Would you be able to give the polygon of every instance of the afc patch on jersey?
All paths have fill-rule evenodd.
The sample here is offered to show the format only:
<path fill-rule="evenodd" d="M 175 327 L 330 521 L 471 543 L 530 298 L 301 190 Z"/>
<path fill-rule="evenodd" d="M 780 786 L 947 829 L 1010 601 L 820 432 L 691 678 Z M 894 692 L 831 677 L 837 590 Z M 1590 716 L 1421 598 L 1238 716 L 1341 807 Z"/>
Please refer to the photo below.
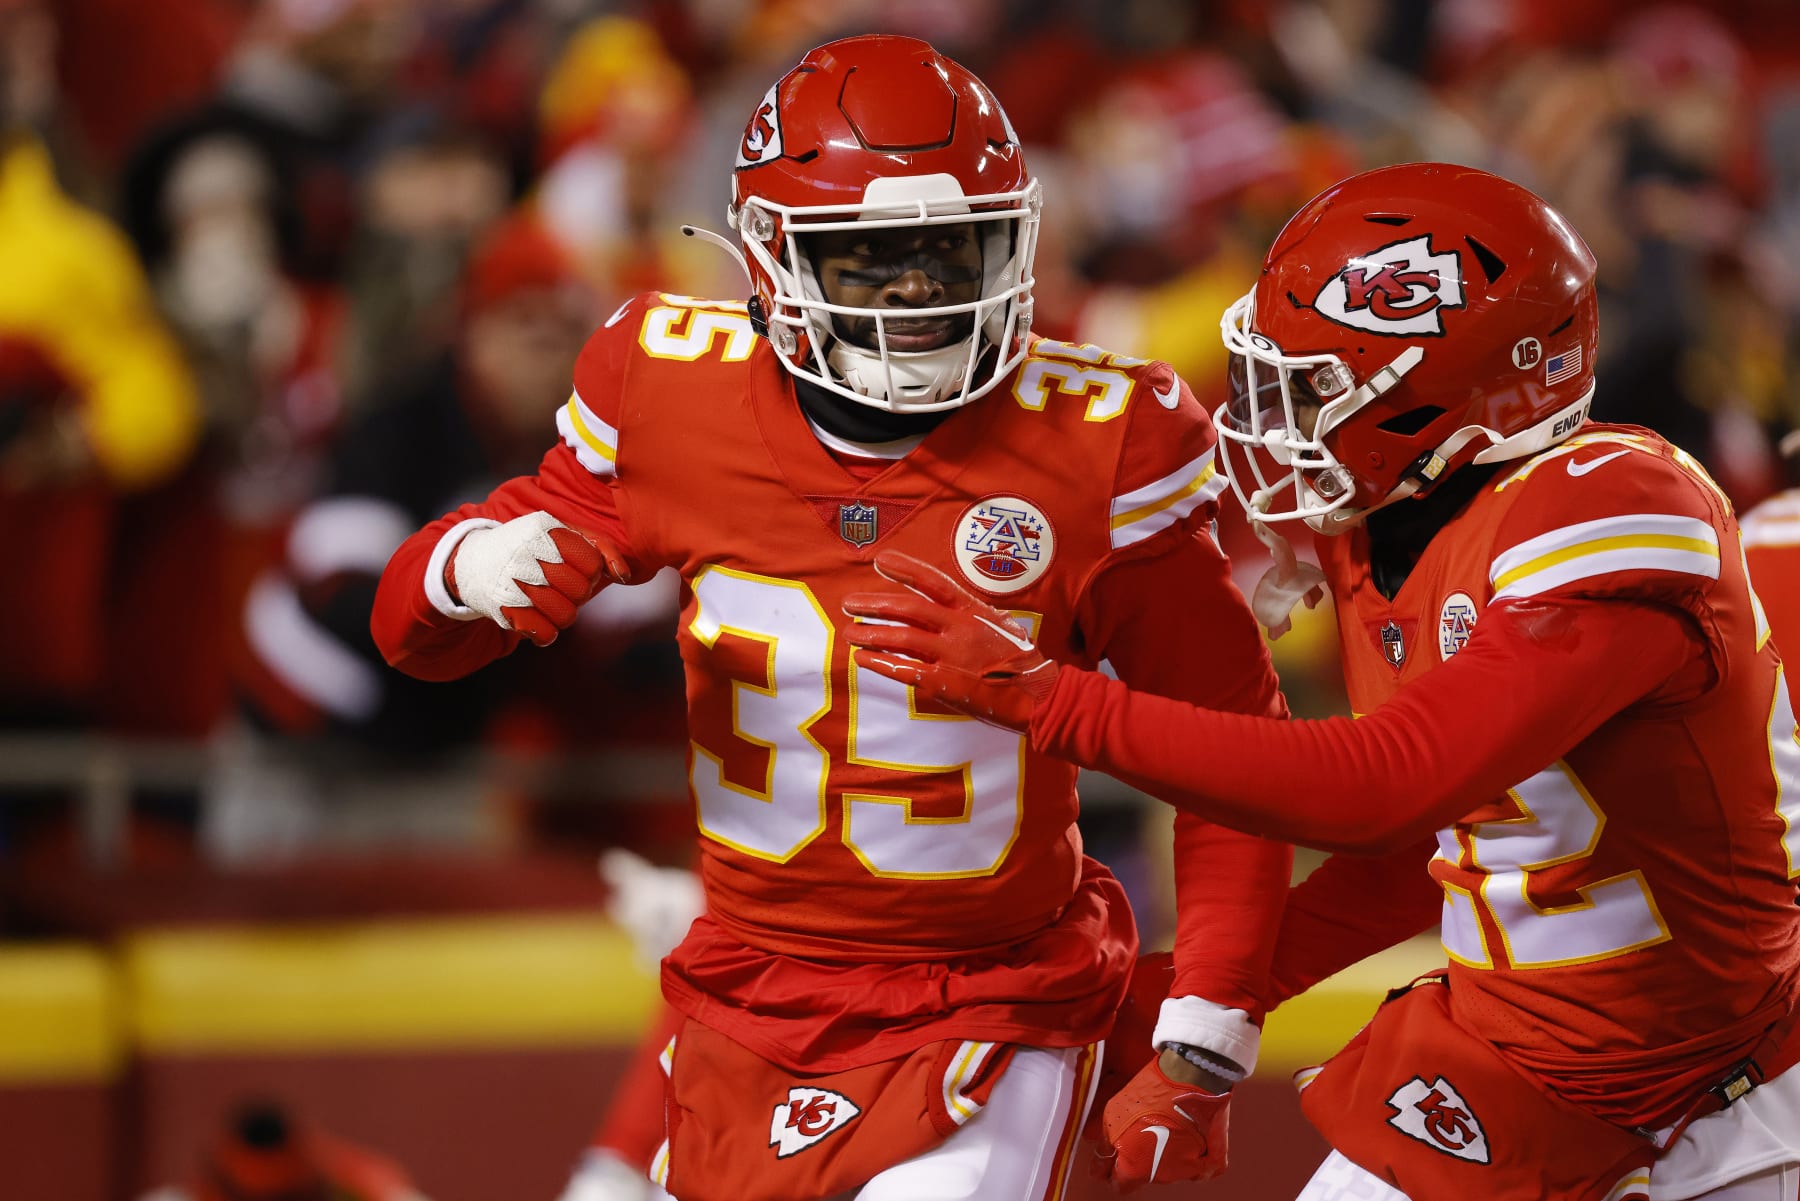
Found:
<path fill-rule="evenodd" d="M 989 593 L 1003 594 L 1020 591 L 1044 576 L 1055 554 L 1055 533 L 1042 510 L 1028 501 L 1011 495 L 984 498 L 968 508 L 959 519 L 953 537 L 955 558 L 966 579 Z"/>
<path fill-rule="evenodd" d="M 1471 636 L 1477 620 L 1477 615 L 1473 599 L 1466 593 L 1457 590 L 1446 597 L 1441 606 L 1439 621 L 1439 646 L 1441 659 L 1446 660 L 1462 649 Z"/>
<path fill-rule="evenodd" d="M 772 1117 L 769 1145 L 777 1148 L 777 1158 L 785 1158 L 808 1148 L 860 1115 L 861 1108 L 841 1093 L 819 1088 L 790 1088 L 787 1103 L 775 1105 Z"/>
<path fill-rule="evenodd" d="M 1392 1094 L 1387 1103 L 1396 1111 L 1387 1121 L 1396 1129 L 1444 1153 L 1479 1164 L 1488 1164 L 1490 1159 L 1485 1133 L 1467 1104 L 1452 1085 L 1440 1075 L 1431 1085 L 1416 1075 Z"/>

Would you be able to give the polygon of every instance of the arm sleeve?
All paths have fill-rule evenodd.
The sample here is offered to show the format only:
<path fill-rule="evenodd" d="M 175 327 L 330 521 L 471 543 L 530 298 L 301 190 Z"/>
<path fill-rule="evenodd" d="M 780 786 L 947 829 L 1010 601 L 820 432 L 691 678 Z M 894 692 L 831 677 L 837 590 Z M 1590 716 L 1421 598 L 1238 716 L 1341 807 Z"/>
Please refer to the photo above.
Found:
<path fill-rule="evenodd" d="M 1288 894 L 1269 978 L 1266 1007 L 1270 1010 L 1334 973 L 1431 928 L 1441 918 L 1442 890 L 1426 869 L 1437 848 L 1435 838 L 1426 838 L 1383 856 L 1333 855 Z"/>
<path fill-rule="evenodd" d="M 1136 558 L 1113 565 L 1096 580 L 1083 607 L 1082 623 L 1119 675 L 1133 687 L 1211 709 L 1279 718 L 1287 713 L 1265 645 L 1243 599 L 1230 578 L 1229 562 L 1206 534 L 1190 529 L 1168 536 L 1165 551 L 1153 558 Z M 1291 870 L 1292 847 L 1224 828 L 1185 811 L 1176 816 L 1174 865 L 1177 902 L 1175 993 L 1199 995 L 1228 1008 L 1256 1011 Z M 1126 769 L 1112 772 L 1127 784 L 1155 793 L 1158 783 Z"/>
<path fill-rule="evenodd" d="M 1619 601 L 1565 601 L 1549 604 L 1525 600 L 1492 605 L 1466 647 L 1441 667 L 1408 685 L 1368 718 L 1289 722 L 1211 711 L 1133 690 L 1092 672 L 1066 668 L 1032 722 L 1031 737 L 1036 747 L 1086 766 L 1144 781 L 1151 792 L 1182 809 L 1249 833 L 1334 851 L 1390 853 L 1417 841 L 1567 753 L 1607 719 L 1706 656 L 1706 643 L 1689 618 L 1663 607 Z"/>
<path fill-rule="evenodd" d="M 471 620 L 448 613 L 433 601 L 428 582 L 433 572 L 442 573 L 448 546 L 474 525 L 500 523 L 541 509 L 582 534 L 610 539 L 624 555 L 635 579 L 647 577 L 646 566 L 633 553 L 612 482 L 599 479 L 580 463 L 567 444 L 558 444 L 547 453 L 536 476 L 514 478 L 501 486 L 480 503 L 462 506 L 413 534 L 398 548 L 383 572 L 373 608 L 370 629 L 386 663 L 421 680 L 458 679 L 511 652 L 524 636 L 485 620 Z"/>

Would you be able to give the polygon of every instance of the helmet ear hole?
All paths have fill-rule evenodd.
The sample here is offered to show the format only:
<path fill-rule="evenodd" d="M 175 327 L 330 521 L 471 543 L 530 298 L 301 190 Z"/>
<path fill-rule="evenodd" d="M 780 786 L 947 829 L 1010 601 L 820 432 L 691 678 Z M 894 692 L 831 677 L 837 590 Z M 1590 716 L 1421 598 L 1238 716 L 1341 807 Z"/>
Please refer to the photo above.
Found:
<path fill-rule="evenodd" d="M 1496 282 L 1507 270 L 1507 263 L 1490 248 L 1471 236 L 1465 236 L 1465 240 L 1475 255 L 1490 285 Z"/>
<path fill-rule="evenodd" d="M 1434 405 L 1422 405 L 1387 419 L 1379 424 L 1377 428 L 1382 431 L 1402 436 L 1409 436 L 1417 434 L 1447 412 L 1444 408 Z"/>

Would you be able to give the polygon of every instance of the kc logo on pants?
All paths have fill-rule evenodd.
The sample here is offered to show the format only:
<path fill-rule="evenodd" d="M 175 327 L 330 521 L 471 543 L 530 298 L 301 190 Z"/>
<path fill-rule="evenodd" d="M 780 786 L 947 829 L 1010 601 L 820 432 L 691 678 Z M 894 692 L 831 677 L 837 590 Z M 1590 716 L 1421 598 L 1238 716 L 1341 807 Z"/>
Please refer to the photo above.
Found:
<path fill-rule="evenodd" d="M 1469 1107 L 1452 1085 L 1440 1076 L 1429 1086 L 1421 1077 L 1415 1077 L 1399 1088 L 1387 1102 L 1396 1111 L 1388 1120 L 1396 1129 L 1442 1152 L 1476 1163 L 1487 1164 L 1490 1160 L 1485 1134 Z"/>
<path fill-rule="evenodd" d="M 811 1146 L 852 1120 L 861 1112 L 858 1106 L 840 1093 L 816 1088 L 790 1088 L 787 1103 L 775 1105 L 772 1118 L 769 1145 L 778 1148 L 778 1158 L 785 1158 Z"/>

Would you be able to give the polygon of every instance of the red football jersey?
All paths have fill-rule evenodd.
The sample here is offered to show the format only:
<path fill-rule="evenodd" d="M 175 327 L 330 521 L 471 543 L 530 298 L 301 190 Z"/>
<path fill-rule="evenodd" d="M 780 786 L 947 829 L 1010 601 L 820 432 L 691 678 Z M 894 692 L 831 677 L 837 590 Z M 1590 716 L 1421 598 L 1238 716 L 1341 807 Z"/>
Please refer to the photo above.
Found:
<path fill-rule="evenodd" d="M 807 424 L 787 375 L 740 306 L 651 293 L 619 309 L 584 350 L 554 448 L 534 480 L 516 481 L 418 534 L 391 564 L 376 618 L 378 641 L 419 675 L 455 675 L 515 646 L 518 638 L 485 622 L 456 623 L 431 610 L 419 585 L 434 545 L 457 520 L 548 510 L 567 524 L 614 539 L 639 574 L 673 565 L 684 579 L 679 642 L 687 669 L 690 765 L 708 910 L 665 967 L 665 989 L 678 1007 L 783 1064 L 836 1071 L 951 1036 L 1074 1046 L 1102 1036 L 1130 969 L 1136 936 L 1118 885 L 1082 855 L 1072 765 L 1031 750 L 1022 737 L 923 703 L 908 688 L 854 665 L 842 636 L 844 595 L 882 585 L 870 559 L 890 545 L 939 564 L 1030 625 L 1050 653 L 1091 666 L 1105 659 L 1141 687 L 1244 712 L 1283 712 L 1265 650 L 1205 528 L 1220 490 L 1209 418 L 1167 366 L 1045 340 L 993 394 L 950 415 L 915 448 L 870 480 L 846 470 Z M 1286 850 L 1221 830 L 1209 839 L 1236 917 L 1199 956 L 1223 963 L 1219 1003 L 1248 1008 L 1265 965 L 1286 872 Z M 1260 894 L 1268 920 L 1242 920 Z M 1188 671 L 1203 646 L 1211 670 Z"/>
<path fill-rule="evenodd" d="M 1443 888 L 1442 937 L 1450 959 L 1454 1015 L 1568 1098 L 1605 1111 L 1647 1113 L 1680 1099 L 1683 1064 L 1706 1065 L 1787 1010 L 1800 964 L 1800 919 L 1793 882 L 1800 850 L 1800 743 L 1767 622 L 1748 584 L 1730 506 L 1691 457 L 1646 430 L 1594 425 L 1556 448 L 1500 475 L 1435 536 L 1391 602 L 1372 585 L 1365 530 L 1319 541 L 1333 589 L 1347 685 L 1354 710 L 1372 713 L 1409 682 L 1457 655 L 1494 603 L 1617 600 L 1664 607 L 1687 616 L 1713 672 L 1698 690 L 1673 680 L 1607 720 L 1565 755 L 1439 832 L 1431 872 Z"/>
<path fill-rule="evenodd" d="M 1741 527 L 1751 580 L 1764 607 L 1778 647 L 1788 648 L 1787 653 L 1800 657 L 1800 489 L 1790 489 L 1767 499 L 1742 517 Z"/>

